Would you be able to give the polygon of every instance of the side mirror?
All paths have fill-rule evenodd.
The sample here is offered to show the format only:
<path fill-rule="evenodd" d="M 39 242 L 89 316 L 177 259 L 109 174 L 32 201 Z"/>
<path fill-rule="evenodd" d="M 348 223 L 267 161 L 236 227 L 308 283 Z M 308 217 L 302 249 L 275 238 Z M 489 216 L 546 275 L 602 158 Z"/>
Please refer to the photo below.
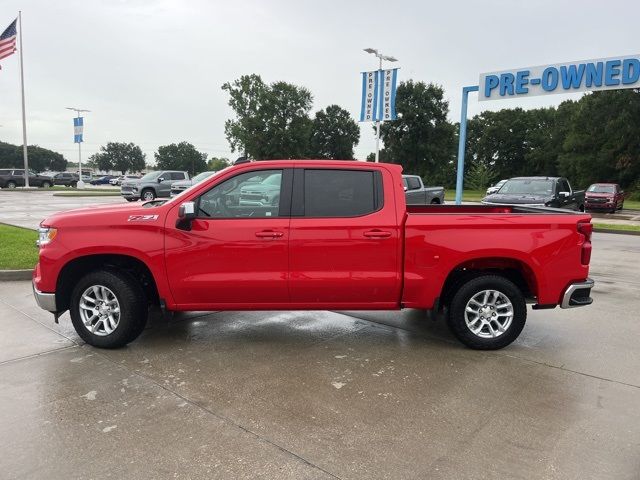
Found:
<path fill-rule="evenodd" d="M 408 187 L 407 186 L 403 186 L 404 191 L 406 192 L 408 189 Z"/>
<path fill-rule="evenodd" d="M 158 183 L 162 183 L 164 181 L 164 177 L 159 177 L 157 180 Z"/>
<path fill-rule="evenodd" d="M 191 222 L 196 218 L 195 207 L 195 202 L 184 202 L 179 206 L 178 213 L 178 218 L 176 222 L 176 228 L 183 230 L 190 231 L 191 229 Z"/>
<path fill-rule="evenodd" d="M 559 195 L 566 198 L 570 196 L 570 192 L 562 191 L 564 192 L 559 192 Z"/>

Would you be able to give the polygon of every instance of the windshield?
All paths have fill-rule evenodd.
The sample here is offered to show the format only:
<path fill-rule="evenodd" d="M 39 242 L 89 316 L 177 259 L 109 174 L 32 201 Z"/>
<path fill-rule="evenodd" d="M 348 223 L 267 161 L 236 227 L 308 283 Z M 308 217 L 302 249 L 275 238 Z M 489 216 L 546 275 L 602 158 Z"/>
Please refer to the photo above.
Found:
<path fill-rule="evenodd" d="M 151 181 L 156 179 L 160 176 L 162 172 L 160 171 L 156 171 L 148 173 L 141 178 L 142 181 Z"/>
<path fill-rule="evenodd" d="M 194 184 L 209 177 L 215 173 L 217 172 L 213 171 L 206 171 L 197 175 L 192 178 Z"/>
<path fill-rule="evenodd" d="M 553 195 L 553 180 L 545 179 L 510 179 L 500 188 L 499 193 L 502 194 L 518 194 L 541 195 Z"/>
<path fill-rule="evenodd" d="M 593 184 L 595 185 L 591 185 L 588 189 L 588 192 L 597 193 L 615 193 L 615 187 L 612 185 L 601 185 Z"/>

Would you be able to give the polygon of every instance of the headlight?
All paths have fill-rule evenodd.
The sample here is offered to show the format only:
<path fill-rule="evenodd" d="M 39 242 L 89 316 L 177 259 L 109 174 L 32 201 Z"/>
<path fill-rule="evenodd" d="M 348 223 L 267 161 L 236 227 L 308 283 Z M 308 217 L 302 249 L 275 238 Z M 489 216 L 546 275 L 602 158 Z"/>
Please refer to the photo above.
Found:
<path fill-rule="evenodd" d="M 46 245 L 52 241 L 56 237 L 57 233 L 57 229 L 50 227 L 40 227 L 38 230 L 39 237 L 36 243 L 37 247 L 42 247 Z"/>

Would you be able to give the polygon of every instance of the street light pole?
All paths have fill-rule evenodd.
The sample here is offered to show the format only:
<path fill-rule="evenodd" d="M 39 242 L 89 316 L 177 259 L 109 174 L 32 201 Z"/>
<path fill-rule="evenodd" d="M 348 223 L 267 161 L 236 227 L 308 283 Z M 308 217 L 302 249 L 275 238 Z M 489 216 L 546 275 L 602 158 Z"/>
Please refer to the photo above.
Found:
<path fill-rule="evenodd" d="M 365 48 L 364 51 L 368 53 L 373 54 L 379 59 L 379 71 L 382 71 L 382 61 L 386 60 L 390 62 L 395 62 L 398 60 L 394 57 L 390 56 L 386 56 L 381 53 L 377 49 L 369 48 Z M 376 140 L 375 163 L 379 162 L 379 151 L 380 131 L 380 127 L 381 121 L 376 119 Z"/>
<path fill-rule="evenodd" d="M 78 144 L 79 152 L 78 163 L 79 173 L 79 177 L 77 185 L 77 188 L 81 189 L 85 187 L 85 185 L 82 179 L 82 164 L 81 145 L 82 141 L 79 141 Z M 76 108 L 74 107 L 64 107 L 67 109 L 76 112 L 78 119 L 81 118 L 80 113 L 83 112 L 90 112 L 90 110 Z"/>

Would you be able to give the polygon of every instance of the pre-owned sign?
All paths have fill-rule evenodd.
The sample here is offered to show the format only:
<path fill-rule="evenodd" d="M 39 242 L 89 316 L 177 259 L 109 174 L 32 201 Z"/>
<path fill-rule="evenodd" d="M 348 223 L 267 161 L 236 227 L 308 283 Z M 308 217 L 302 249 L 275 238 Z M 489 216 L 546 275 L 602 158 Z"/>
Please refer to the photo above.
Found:
<path fill-rule="evenodd" d="M 577 92 L 592 90 L 607 90 L 627 88 L 640 88 L 640 55 L 625 56 L 538 66 L 481 74 L 479 84 L 479 100 L 495 100 L 530 96 Z"/>

